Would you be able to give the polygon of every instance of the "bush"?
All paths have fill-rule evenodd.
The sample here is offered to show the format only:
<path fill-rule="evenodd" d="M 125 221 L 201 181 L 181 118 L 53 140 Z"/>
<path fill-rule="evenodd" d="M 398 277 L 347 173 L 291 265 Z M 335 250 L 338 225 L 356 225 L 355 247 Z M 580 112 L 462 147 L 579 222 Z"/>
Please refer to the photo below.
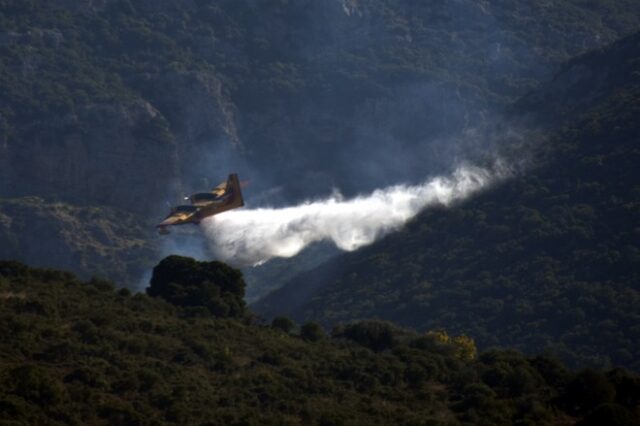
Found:
<path fill-rule="evenodd" d="M 285 332 L 286 333 L 290 333 L 294 327 L 295 326 L 294 322 L 290 319 L 286 317 L 279 316 L 279 317 L 274 318 L 272 322 L 271 327 L 275 329 L 279 329 Z"/>
<path fill-rule="evenodd" d="M 304 340 L 309 341 L 318 341 L 322 339 L 326 336 L 323 328 L 318 324 L 314 322 L 308 322 L 301 326 L 301 336 Z"/>
<path fill-rule="evenodd" d="M 597 426 L 601 425 L 614 426 L 633 426 L 638 424 L 637 420 L 629 410 L 622 406 L 614 403 L 606 403 L 596 407 L 582 422 L 578 423 L 579 426 Z"/>
<path fill-rule="evenodd" d="M 380 351 L 393 348 L 398 342 L 398 338 L 401 331 L 398 327 L 390 323 L 381 321 L 364 321 L 356 323 L 337 327 L 332 332 L 333 337 L 344 338 L 354 341 L 366 347 L 375 351 Z"/>
<path fill-rule="evenodd" d="M 28 365 L 18 367 L 11 371 L 11 377 L 14 383 L 14 390 L 15 394 L 35 403 L 42 406 L 57 404 L 63 399 L 64 393 L 64 388 L 63 384 L 51 377 L 44 368 Z"/>
<path fill-rule="evenodd" d="M 588 369 L 577 374 L 575 378 L 569 383 L 564 399 L 568 409 L 580 413 L 588 410 L 593 407 L 603 404 L 613 402 L 615 395 L 615 388 L 602 373 Z"/>
<path fill-rule="evenodd" d="M 149 295 L 155 297 L 160 297 L 175 305 L 190 308 L 204 307 L 212 314 L 219 317 L 243 317 L 245 313 L 244 290 L 245 284 L 240 271 L 220 262 L 199 262 L 187 257 L 175 256 L 169 256 L 161 261 L 154 269 L 150 285 L 146 290 Z"/>

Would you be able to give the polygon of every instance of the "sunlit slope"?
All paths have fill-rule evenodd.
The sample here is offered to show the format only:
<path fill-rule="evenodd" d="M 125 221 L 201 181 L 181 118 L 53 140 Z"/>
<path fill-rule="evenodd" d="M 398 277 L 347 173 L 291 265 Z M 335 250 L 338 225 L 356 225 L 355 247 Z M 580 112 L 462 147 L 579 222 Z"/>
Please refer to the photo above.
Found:
<path fill-rule="evenodd" d="M 335 331 L 337 338 L 330 338 L 315 324 L 303 325 L 300 333 L 287 331 L 287 320 L 274 327 L 249 325 L 248 313 L 218 311 L 220 294 L 228 301 L 242 294 L 241 274 L 220 263 L 197 263 L 188 258 L 169 257 L 158 266 L 153 277 L 164 283 L 157 288 L 177 305 L 141 294 L 132 295 L 126 290 L 115 291 L 111 283 L 95 280 L 83 283 L 70 274 L 52 270 L 36 270 L 17 263 L 0 262 L 0 419 L 10 424 L 118 425 L 193 424 L 230 425 L 316 425 L 339 424 L 370 425 L 475 424 L 569 424 L 584 419 L 594 424 L 619 419 L 632 422 L 637 413 L 638 376 L 622 370 L 571 372 L 551 357 L 526 358 L 514 351 L 491 351 L 477 356 L 471 339 L 439 333 L 420 335 L 383 323 L 364 323 Z M 188 298 L 195 291 L 205 297 Z"/>
<path fill-rule="evenodd" d="M 298 319 L 314 319 L 329 324 L 360 318 L 383 318 L 421 330 L 441 327 L 456 332 L 464 331 L 477 340 L 480 346 L 505 345 L 532 352 L 548 349 L 575 363 L 600 365 L 617 364 L 640 368 L 640 329 L 637 325 L 640 318 L 640 173 L 637 166 L 640 160 L 640 34 L 604 50 L 576 59 L 549 85 L 554 88 L 529 97 L 528 110 L 543 119 L 550 106 L 558 112 L 554 124 L 566 122 L 552 132 L 546 151 L 539 153 L 539 162 L 528 173 L 453 209 L 426 212 L 401 231 L 357 253 L 347 254 L 295 279 L 254 306 L 265 315 L 288 314 Z"/>

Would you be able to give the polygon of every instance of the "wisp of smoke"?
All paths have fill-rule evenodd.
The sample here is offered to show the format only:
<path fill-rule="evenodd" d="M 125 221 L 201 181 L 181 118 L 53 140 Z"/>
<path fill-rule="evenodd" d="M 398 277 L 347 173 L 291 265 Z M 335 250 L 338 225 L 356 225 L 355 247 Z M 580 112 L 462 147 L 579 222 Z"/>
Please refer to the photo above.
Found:
<path fill-rule="evenodd" d="M 310 243 L 331 239 L 341 250 L 352 251 L 371 243 L 381 236 L 400 227 L 422 210 L 433 205 L 447 205 L 465 198 L 490 184 L 505 173 L 502 167 L 488 169 L 469 166 L 460 166 L 448 177 L 435 177 L 419 185 L 397 185 L 377 190 L 368 195 L 346 200 L 337 192 L 323 200 L 306 202 L 296 206 L 280 208 L 264 208 L 237 210 L 220 214 L 205 220 L 202 224 L 212 251 L 220 258 L 240 264 L 258 264 L 274 257 L 293 257 Z"/>

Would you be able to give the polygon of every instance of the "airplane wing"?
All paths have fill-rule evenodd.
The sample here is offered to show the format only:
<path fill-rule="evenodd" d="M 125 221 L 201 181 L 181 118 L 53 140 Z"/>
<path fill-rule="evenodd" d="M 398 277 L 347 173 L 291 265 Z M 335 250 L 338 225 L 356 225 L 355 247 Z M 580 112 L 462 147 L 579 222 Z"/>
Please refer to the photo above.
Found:
<path fill-rule="evenodd" d="M 175 214 L 177 215 L 172 215 L 168 217 L 159 224 L 156 226 L 164 226 L 173 225 L 179 222 L 185 221 L 185 220 L 189 219 L 190 216 L 193 216 L 193 214 Z"/>
<path fill-rule="evenodd" d="M 173 211 L 159 224 L 156 226 L 165 226 L 178 224 L 183 223 L 187 221 L 195 216 L 199 209 L 196 207 L 186 205 L 188 206 L 179 206 Z"/>

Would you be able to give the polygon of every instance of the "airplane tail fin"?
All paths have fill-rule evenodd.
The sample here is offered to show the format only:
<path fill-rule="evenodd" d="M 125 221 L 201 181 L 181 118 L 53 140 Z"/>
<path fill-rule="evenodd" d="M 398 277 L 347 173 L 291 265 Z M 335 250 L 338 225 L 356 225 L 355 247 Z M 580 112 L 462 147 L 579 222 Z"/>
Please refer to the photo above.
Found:
<path fill-rule="evenodd" d="M 228 176 L 226 192 L 231 194 L 231 200 L 229 208 L 235 208 L 244 206 L 244 201 L 241 190 L 241 185 L 237 173 L 233 173 Z"/>

